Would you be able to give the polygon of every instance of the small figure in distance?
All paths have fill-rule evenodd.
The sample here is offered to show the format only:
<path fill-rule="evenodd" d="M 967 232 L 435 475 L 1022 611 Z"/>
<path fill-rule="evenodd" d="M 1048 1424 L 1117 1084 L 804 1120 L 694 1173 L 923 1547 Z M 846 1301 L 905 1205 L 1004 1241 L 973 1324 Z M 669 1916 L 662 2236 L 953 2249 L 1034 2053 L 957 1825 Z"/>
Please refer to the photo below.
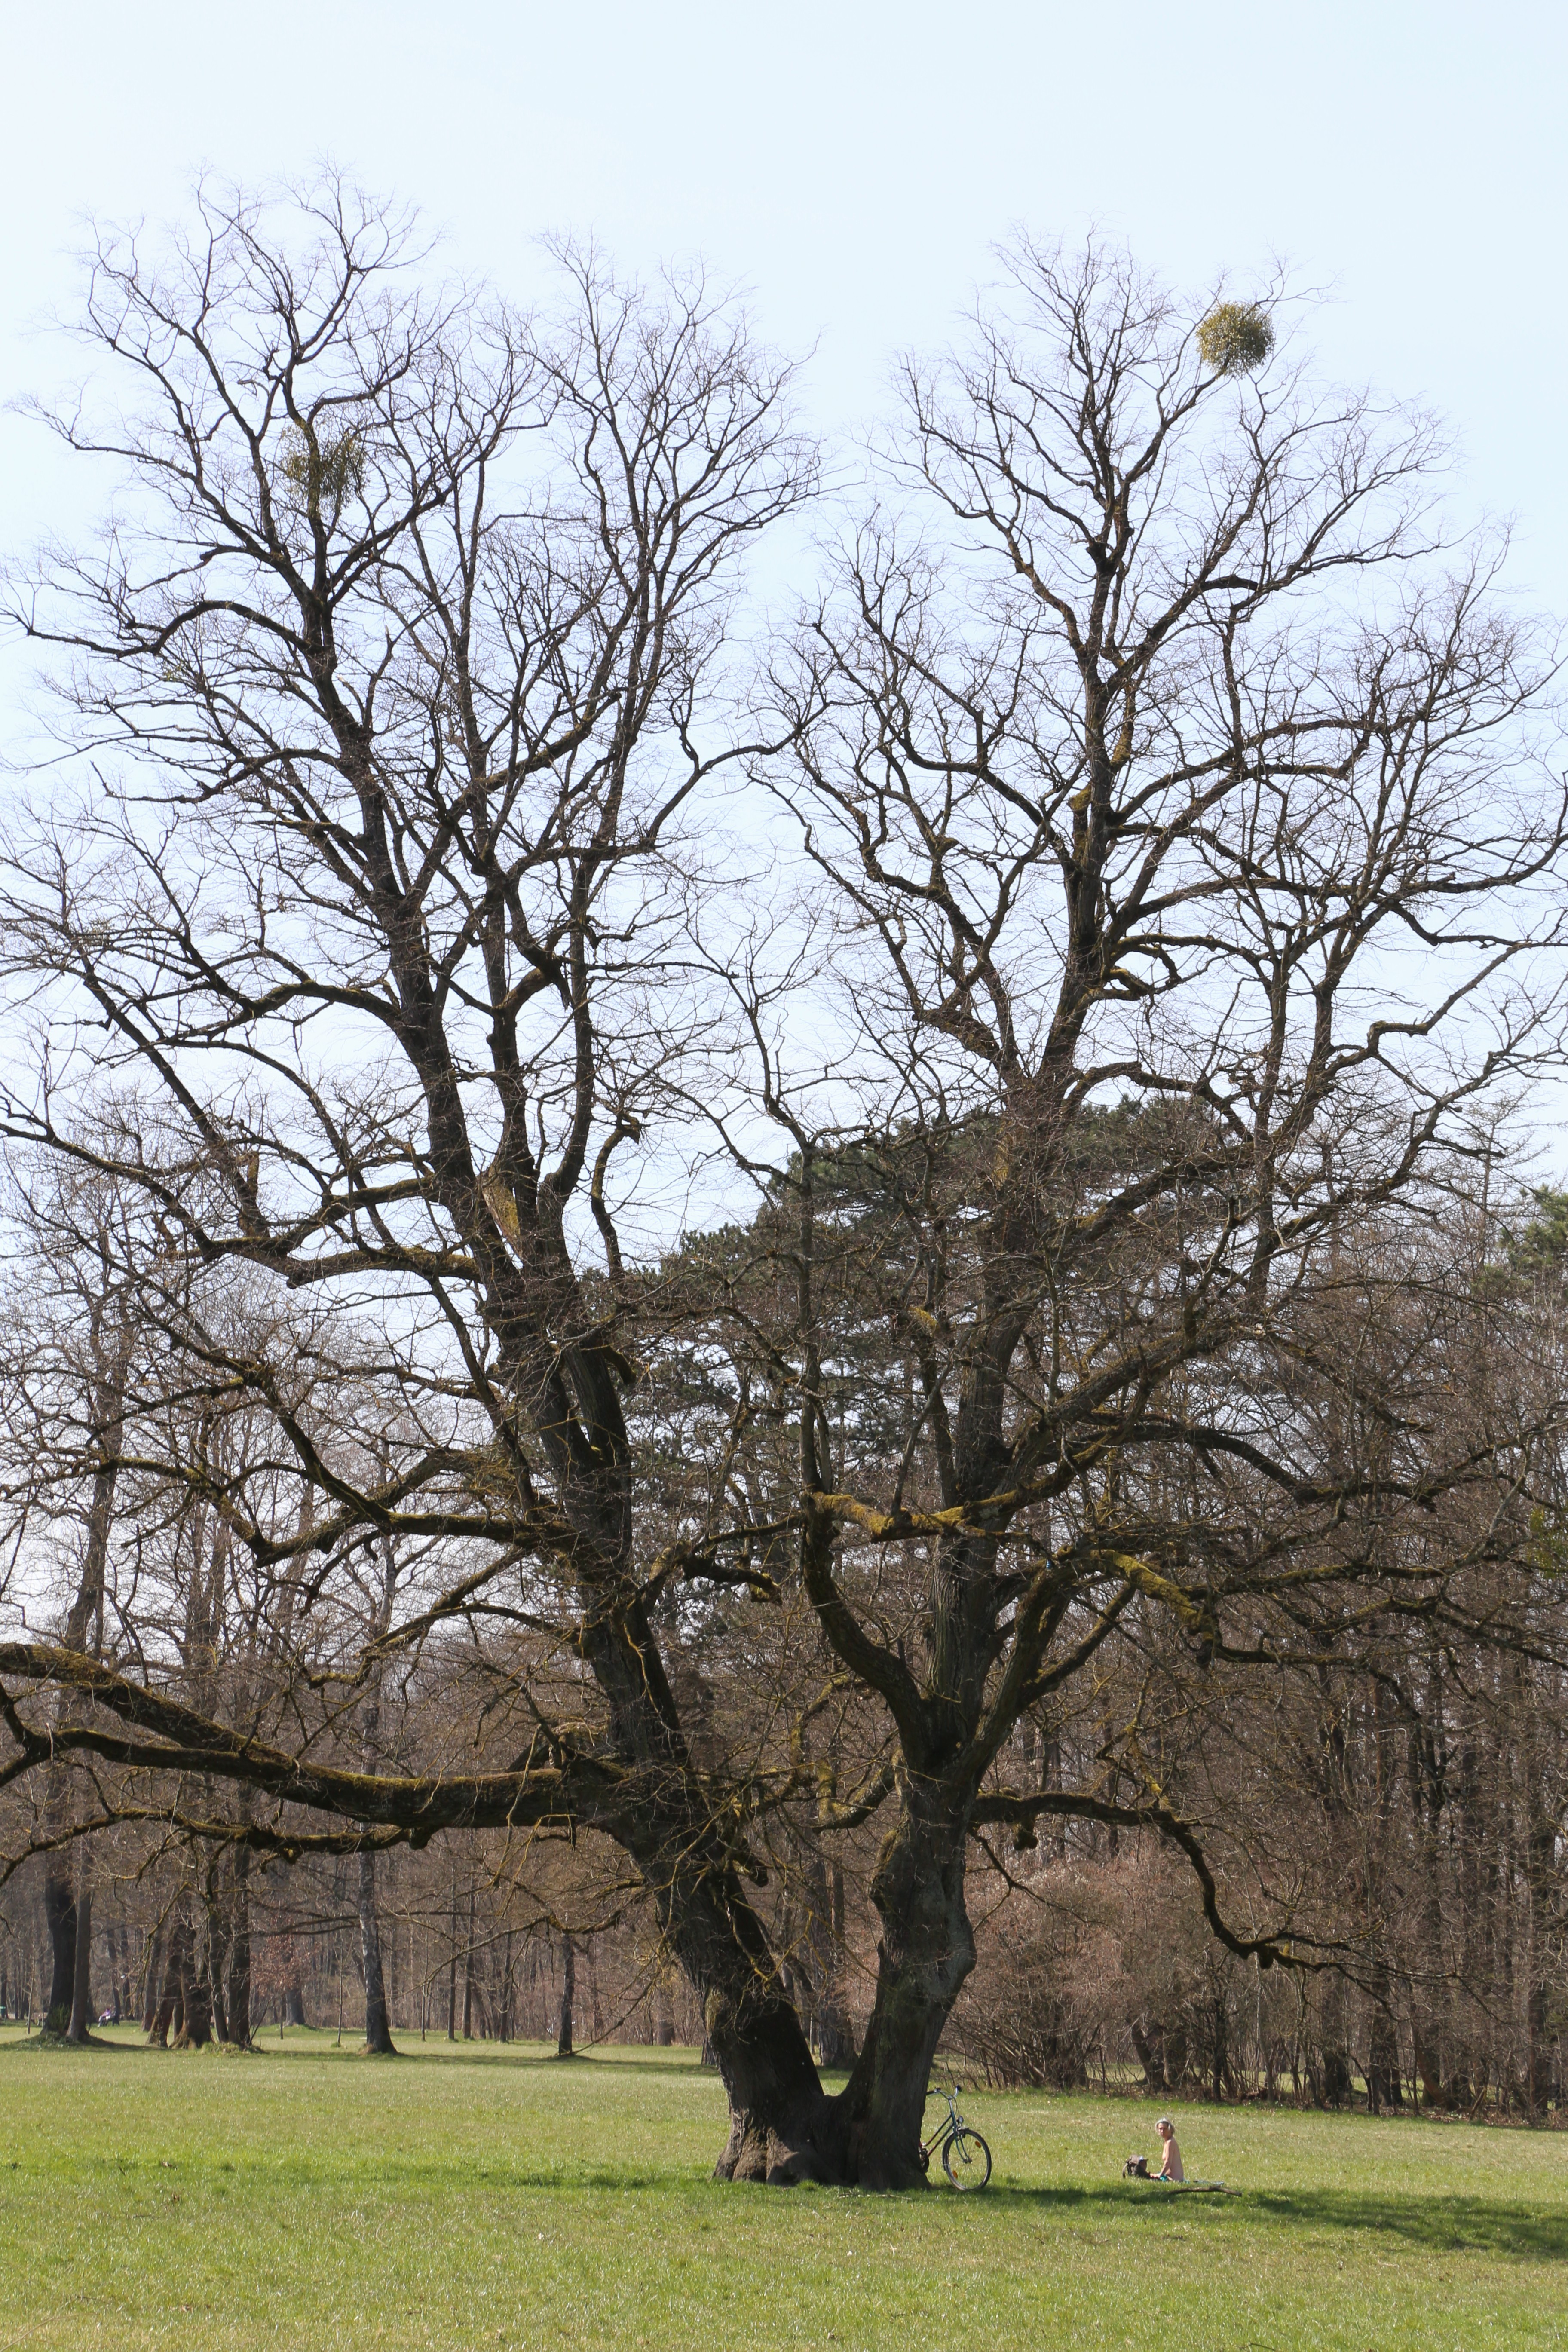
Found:
<path fill-rule="evenodd" d="M 1156 2178 L 1168 2182 L 1181 2183 L 1184 2181 L 1184 2170 L 1173 2121 L 1166 2116 L 1159 2119 L 1157 2128 L 1162 2145 L 1162 2169 Z"/>

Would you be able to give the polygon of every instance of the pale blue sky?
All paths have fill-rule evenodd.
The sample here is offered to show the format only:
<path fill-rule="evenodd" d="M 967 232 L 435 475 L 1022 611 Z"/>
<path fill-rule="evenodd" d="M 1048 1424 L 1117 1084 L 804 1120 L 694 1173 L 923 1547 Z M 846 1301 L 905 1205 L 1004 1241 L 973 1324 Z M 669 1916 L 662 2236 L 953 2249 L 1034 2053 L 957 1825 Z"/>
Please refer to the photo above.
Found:
<path fill-rule="evenodd" d="M 1481 5 L 1134 0 L 972 0 L 965 8 L 910 0 L 746 6 L 673 0 L 664 5 L 408 5 L 408 0 L 279 0 L 262 10 L 169 0 L 5 9 L 6 137 L 0 152 L 7 229 L 0 259 L 0 383 L 7 393 L 57 380 L 70 360 L 22 331 L 31 317 L 71 301 L 70 247 L 81 212 L 166 215 L 200 164 L 248 179 L 302 172 L 324 152 L 369 182 L 418 201 L 448 236 L 450 257 L 525 298 L 540 279 L 539 229 L 591 229 L 629 263 L 697 251 L 751 285 L 761 324 L 784 345 L 820 344 L 808 383 L 812 414 L 831 427 L 876 407 L 891 348 L 936 341 L 1010 223 L 1073 236 L 1095 221 L 1179 281 L 1258 271 L 1276 255 L 1331 299 L 1310 331 L 1331 371 L 1432 403 L 1461 443 L 1460 504 L 1519 516 L 1521 586 L 1568 611 L 1568 468 L 1560 437 L 1565 11 L 1513 0 Z M 30 428 L 0 420 L 0 537 L 9 551 L 73 499 Z"/>

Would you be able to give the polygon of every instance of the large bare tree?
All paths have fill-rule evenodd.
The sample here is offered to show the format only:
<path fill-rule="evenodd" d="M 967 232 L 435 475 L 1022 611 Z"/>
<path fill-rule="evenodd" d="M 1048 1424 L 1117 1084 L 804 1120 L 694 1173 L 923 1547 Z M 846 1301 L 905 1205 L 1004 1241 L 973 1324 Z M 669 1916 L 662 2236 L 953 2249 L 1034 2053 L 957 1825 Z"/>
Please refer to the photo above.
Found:
<path fill-rule="evenodd" d="M 75 1643 L 6 1642 L 11 1779 L 67 1756 L 105 1767 L 195 1836 L 297 1855 L 480 1827 L 598 1829 L 628 1853 L 693 1987 L 731 2100 L 727 2174 L 912 2181 L 930 2057 L 973 1957 L 963 1888 L 971 1842 L 1055 1813 L 1158 1831 L 1196 1866 L 1213 1925 L 1239 1951 L 1287 1958 L 1289 1911 L 1224 1918 L 1202 1823 L 1173 1804 L 1145 1723 L 1107 1724 L 1082 1777 L 1026 1775 L 1043 1717 L 1115 1643 L 1177 1640 L 1197 1662 L 1268 1671 L 1372 1613 L 1441 1605 L 1473 1559 L 1403 1532 L 1471 1476 L 1529 1485 L 1539 1422 L 1516 1414 L 1469 1452 L 1419 1443 L 1422 1365 L 1361 1378 L 1325 1306 L 1369 1223 L 1427 1213 L 1482 1101 L 1547 1041 L 1541 969 L 1563 814 L 1528 735 L 1540 675 L 1472 550 L 1448 562 L 1422 520 L 1431 436 L 1268 372 L 1261 312 L 1186 313 L 1113 257 L 1070 268 L 1025 249 L 966 361 L 910 384 L 887 503 L 853 533 L 840 578 L 747 705 L 728 630 L 737 559 L 809 486 L 778 371 L 696 286 L 643 294 L 567 256 L 570 307 L 543 324 L 425 291 L 395 223 L 331 188 L 299 227 L 213 195 L 168 259 L 108 242 L 93 271 L 89 333 L 137 390 L 120 425 L 73 410 L 62 429 L 121 469 L 126 504 L 95 558 L 51 565 L 18 607 L 34 638 L 68 656 L 69 723 L 94 772 L 73 813 L 36 827 L 10 870 L 9 966 L 39 1007 L 46 1050 L 10 1132 L 142 1194 L 160 1239 L 142 1285 L 185 1400 L 257 1418 L 261 1445 L 146 1448 L 135 1475 L 192 1486 L 254 1570 L 286 1653 L 237 1717 L 153 1647 L 99 1662 Z M 822 1844 L 884 1811 L 876 2005 L 845 2091 L 827 2095 L 751 1888 L 793 1841 L 823 1886 Z M 625 1245 L 614 1202 L 628 1146 L 655 1174 L 669 1116 L 712 1131 L 765 1192 L 757 1223 L 654 1261 Z M 714 875 L 690 817 L 738 776 L 798 815 L 799 916 Z M 474 1646 L 443 1753 L 367 1772 L 391 1671 L 459 1626 Z M 118 1142 L 80 1125 L 80 1076 L 120 1074 Z M 737 1595 L 707 1670 L 693 1635 L 721 1592 Z M 250 1793 L 223 1820 L 187 1791 L 228 1782 Z M 771 1602 L 786 1645 L 737 1628 Z"/>

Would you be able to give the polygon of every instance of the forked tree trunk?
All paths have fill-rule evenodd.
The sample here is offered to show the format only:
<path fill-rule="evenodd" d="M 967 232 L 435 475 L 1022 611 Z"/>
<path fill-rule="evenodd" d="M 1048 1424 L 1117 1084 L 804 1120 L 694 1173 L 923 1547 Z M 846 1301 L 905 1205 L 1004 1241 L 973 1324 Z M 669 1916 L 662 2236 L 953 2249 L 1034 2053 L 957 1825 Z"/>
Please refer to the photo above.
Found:
<path fill-rule="evenodd" d="M 973 1964 L 974 1948 L 964 1903 L 966 1829 L 962 1807 L 934 1783 L 912 1784 L 873 1880 L 872 1896 L 882 1921 L 876 2000 L 861 2053 L 842 2092 L 826 2095 L 798 2013 L 784 1993 L 760 1922 L 726 1859 L 705 1855 L 697 1839 L 689 1846 L 679 1880 L 655 1897 L 665 1937 L 701 2002 L 705 2038 L 729 2094 L 730 2132 L 716 2177 L 784 2185 L 806 2179 L 897 2189 L 925 2184 L 919 2148 L 931 2061 L 955 1998 Z"/>
<path fill-rule="evenodd" d="M 359 1857 L 359 1910 L 365 1999 L 365 2048 L 371 2054 L 397 2055 L 392 2037 L 386 1999 L 375 1882 L 375 1855 L 374 1850 L 362 1848 Z"/>

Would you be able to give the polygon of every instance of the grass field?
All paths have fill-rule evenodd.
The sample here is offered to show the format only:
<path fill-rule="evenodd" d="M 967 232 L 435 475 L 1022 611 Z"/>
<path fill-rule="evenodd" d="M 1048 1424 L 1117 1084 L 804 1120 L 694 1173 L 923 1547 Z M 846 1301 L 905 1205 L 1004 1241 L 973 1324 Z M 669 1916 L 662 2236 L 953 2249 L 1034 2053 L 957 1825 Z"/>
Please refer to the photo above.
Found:
<path fill-rule="evenodd" d="M 331 2034 L 267 2034 L 262 2056 L 151 2053 L 129 2032 L 88 2054 L 42 2052 L 0 2028 L 0 2344 L 9 2352 L 360 2347 L 837 2347 L 854 2352 L 942 2345 L 1025 2352 L 1104 2347 L 1165 2352 L 1367 2352 L 1568 2346 L 1568 2137 L 1445 2124 L 1194 2107 L 1178 2116 L 1189 2171 L 1225 2178 L 1239 2194 L 1204 2200 L 1121 2183 L 1123 2155 L 1153 2145 L 1152 2111 L 1134 2102 L 977 2094 L 964 2104 L 995 2149 L 996 2180 L 984 2198 L 721 2188 L 707 2178 L 724 2133 L 721 2091 L 689 2053 L 609 2050 L 563 2066 L 537 2049 L 429 2045 L 395 2063 L 333 2050 Z"/>

